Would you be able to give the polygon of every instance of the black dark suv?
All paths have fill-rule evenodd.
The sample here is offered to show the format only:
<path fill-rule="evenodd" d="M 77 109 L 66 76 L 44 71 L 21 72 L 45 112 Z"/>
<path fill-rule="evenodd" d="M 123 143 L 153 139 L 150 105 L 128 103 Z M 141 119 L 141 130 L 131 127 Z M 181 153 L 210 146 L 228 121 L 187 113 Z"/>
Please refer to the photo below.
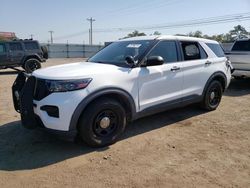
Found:
<path fill-rule="evenodd" d="M 14 40 L 12 41 L 0 41 L 0 69 L 9 68 L 21 67 L 26 70 L 25 71 L 29 73 L 32 72 L 37 69 L 41 68 L 41 62 L 45 62 L 48 57 L 48 52 L 46 47 L 44 46 L 40 46 L 38 42 L 39 41 L 31 40 Z"/>

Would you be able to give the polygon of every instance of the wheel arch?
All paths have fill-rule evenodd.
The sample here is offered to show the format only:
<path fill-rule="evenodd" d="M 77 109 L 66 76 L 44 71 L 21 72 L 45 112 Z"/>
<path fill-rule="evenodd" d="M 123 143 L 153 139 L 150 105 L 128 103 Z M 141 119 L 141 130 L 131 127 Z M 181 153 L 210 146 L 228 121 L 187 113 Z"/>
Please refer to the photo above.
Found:
<path fill-rule="evenodd" d="M 35 59 L 39 61 L 40 62 L 42 62 L 41 58 L 37 55 L 27 55 L 29 56 L 24 56 L 22 60 L 22 64 L 24 64 L 27 60 L 31 59 Z"/>
<path fill-rule="evenodd" d="M 102 89 L 95 92 L 91 94 L 85 98 L 79 103 L 72 116 L 71 119 L 69 127 L 69 130 L 76 130 L 77 128 L 78 122 L 80 117 L 86 108 L 89 106 L 95 101 L 101 98 L 108 97 L 115 99 L 119 102 L 120 102 L 123 107 L 124 107 L 129 121 L 133 119 L 135 115 L 136 111 L 135 103 L 133 98 L 129 93 L 122 89 L 118 88 L 108 88 L 106 89 Z"/>
<path fill-rule="evenodd" d="M 215 80 L 219 81 L 222 85 L 223 89 L 223 93 L 225 91 L 227 84 L 227 78 L 225 74 L 223 72 L 219 71 L 214 73 L 210 76 L 210 77 L 206 83 L 206 84 L 203 91 L 202 96 L 204 96 L 207 89 L 210 83 Z"/>

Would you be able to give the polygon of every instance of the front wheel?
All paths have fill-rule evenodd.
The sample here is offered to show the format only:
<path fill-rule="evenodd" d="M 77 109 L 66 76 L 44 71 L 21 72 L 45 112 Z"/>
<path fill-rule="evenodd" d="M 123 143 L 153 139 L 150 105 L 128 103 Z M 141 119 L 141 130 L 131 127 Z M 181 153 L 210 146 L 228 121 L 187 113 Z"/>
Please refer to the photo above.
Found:
<path fill-rule="evenodd" d="M 80 118 L 78 126 L 79 128 L 79 133 L 82 140 L 90 146 L 95 147 L 101 147 L 115 143 L 123 132 L 126 126 L 126 113 L 124 109 L 120 103 L 115 100 L 108 98 L 104 98 L 96 101 L 89 105 Z"/>
<path fill-rule="evenodd" d="M 216 80 L 215 80 L 210 83 L 205 92 L 205 93 L 201 106 L 204 109 L 210 111 L 214 110 L 219 106 L 222 96 L 223 90 L 222 86 L 220 82 Z"/>
<path fill-rule="evenodd" d="M 28 59 L 24 64 L 24 68 L 27 73 L 32 73 L 33 71 L 38 69 L 41 68 L 41 63 L 36 59 Z"/>

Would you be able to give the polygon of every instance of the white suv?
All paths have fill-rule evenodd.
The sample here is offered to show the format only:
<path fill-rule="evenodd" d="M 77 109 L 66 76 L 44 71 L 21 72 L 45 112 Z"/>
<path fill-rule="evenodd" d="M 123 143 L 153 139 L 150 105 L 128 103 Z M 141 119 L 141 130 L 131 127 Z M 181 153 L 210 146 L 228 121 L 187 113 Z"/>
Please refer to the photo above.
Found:
<path fill-rule="evenodd" d="M 215 41 L 196 38 L 169 36 L 152 36 L 150 37 L 139 37 L 120 40 L 109 45 L 84 62 L 55 66 L 34 71 L 31 75 L 19 74 L 13 86 L 13 97 L 15 109 L 21 113 L 22 125 L 28 128 L 41 127 L 74 136 L 79 135 L 88 145 L 97 147 L 115 143 L 124 130 L 127 122 L 158 112 L 194 103 L 200 103 L 202 107 L 208 110 L 214 110 L 219 106 L 223 91 L 229 86 L 231 75 L 231 65 L 225 56 L 219 44 Z"/>

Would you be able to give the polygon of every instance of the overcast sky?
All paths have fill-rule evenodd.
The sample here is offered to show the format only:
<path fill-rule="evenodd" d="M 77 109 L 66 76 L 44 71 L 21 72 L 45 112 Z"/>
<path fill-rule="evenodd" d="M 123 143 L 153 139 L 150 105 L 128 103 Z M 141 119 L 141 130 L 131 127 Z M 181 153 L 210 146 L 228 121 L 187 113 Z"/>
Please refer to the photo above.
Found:
<path fill-rule="evenodd" d="M 92 17 L 96 20 L 93 24 L 93 42 L 96 44 L 116 40 L 127 35 L 130 31 L 127 30 L 123 31 L 123 28 L 130 27 L 133 29 L 158 25 L 166 25 L 200 19 L 244 13 L 250 13 L 250 0 L 158 0 L 68 0 L 0 0 L 0 31 L 6 31 L 15 32 L 18 38 L 29 38 L 30 34 L 34 34 L 34 38 L 42 42 L 47 42 L 49 39 L 49 30 L 53 30 L 54 42 L 59 43 L 69 42 L 70 43 L 89 43 L 89 38 L 88 34 L 89 22 L 85 19 Z M 201 25 L 186 27 L 156 29 L 138 30 L 147 34 L 151 34 L 156 30 L 163 34 L 174 34 L 178 33 L 185 34 L 191 31 L 200 30 L 205 34 L 216 34 L 225 33 L 232 29 L 234 25 L 241 24 L 250 32 L 250 19 L 244 21 L 238 20 L 231 22 L 216 24 Z M 112 28 L 120 28 L 119 30 Z"/>

